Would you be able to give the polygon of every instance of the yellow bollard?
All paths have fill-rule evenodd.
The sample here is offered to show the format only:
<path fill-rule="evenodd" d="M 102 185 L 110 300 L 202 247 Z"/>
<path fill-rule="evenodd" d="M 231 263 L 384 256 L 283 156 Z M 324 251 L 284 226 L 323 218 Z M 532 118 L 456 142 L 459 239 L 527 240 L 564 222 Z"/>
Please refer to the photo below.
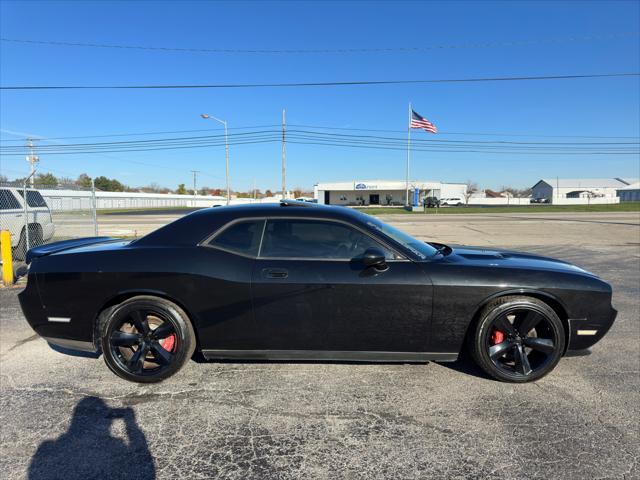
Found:
<path fill-rule="evenodd" d="M 4 230 L 0 232 L 0 257 L 2 260 L 2 279 L 5 285 L 12 285 L 14 280 L 13 271 L 11 240 L 10 231 Z"/>

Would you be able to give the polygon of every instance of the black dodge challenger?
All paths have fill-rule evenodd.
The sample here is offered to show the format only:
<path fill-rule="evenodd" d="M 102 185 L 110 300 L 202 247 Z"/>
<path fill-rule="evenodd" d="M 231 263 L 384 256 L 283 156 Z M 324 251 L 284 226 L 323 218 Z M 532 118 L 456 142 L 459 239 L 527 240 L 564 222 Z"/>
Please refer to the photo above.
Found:
<path fill-rule="evenodd" d="M 615 320 L 611 286 L 591 273 L 563 261 L 522 253 L 445 245 L 420 241 L 374 218 L 347 208 L 286 201 L 272 204 L 223 207 L 199 210 L 132 242 L 103 237 L 63 241 L 34 248 L 28 252 L 28 282 L 19 299 L 26 318 L 37 333 L 58 348 L 102 353 L 109 368 L 123 378 L 138 382 L 156 382 L 175 374 L 197 350 L 207 359 L 255 359 L 410 362 L 456 360 L 461 351 L 467 348 L 481 368 L 496 379 L 514 382 L 534 381 L 551 371 L 567 351 L 587 349 L 603 337 Z"/>

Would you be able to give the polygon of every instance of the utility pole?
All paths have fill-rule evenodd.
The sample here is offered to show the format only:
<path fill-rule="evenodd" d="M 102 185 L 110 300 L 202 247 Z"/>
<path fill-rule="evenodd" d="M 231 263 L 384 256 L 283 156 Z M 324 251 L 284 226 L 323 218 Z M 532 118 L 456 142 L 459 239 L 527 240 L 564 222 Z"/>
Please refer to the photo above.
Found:
<path fill-rule="evenodd" d="M 253 197 L 255 201 L 257 199 L 256 188 L 256 183 L 254 178 L 253 183 Z"/>
<path fill-rule="evenodd" d="M 282 170 L 281 175 L 282 173 L 282 198 L 284 199 L 286 196 L 286 111 L 284 108 L 282 111 Z"/>
<path fill-rule="evenodd" d="M 33 189 L 34 186 L 34 176 L 36 167 L 35 166 L 39 161 L 39 157 L 35 155 L 35 147 L 33 144 L 33 139 L 29 138 L 27 140 L 27 146 L 29 150 L 29 154 L 26 159 L 30 164 L 30 184 Z"/>
<path fill-rule="evenodd" d="M 196 204 L 195 198 L 197 195 L 197 173 L 198 175 L 199 171 L 194 170 L 190 171 L 193 173 L 193 185 L 194 205 L 193 205 L 195 208 Z"/>

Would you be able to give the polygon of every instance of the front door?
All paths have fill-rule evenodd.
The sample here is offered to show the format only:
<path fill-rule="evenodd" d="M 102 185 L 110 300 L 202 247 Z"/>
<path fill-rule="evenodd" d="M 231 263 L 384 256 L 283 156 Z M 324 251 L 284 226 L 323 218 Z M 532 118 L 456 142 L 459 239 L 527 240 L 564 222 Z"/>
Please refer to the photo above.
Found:
<path fill-rule="evenodd" d="M 372 205 L 379 205 L 380 201 L 379 194 L 370 194 L 369 197 L 369 204 Z"/>
<path fill-rule="evenodd" d="M 312 219 L 272 219 L 267 222 L 259 258 L 255 262 L 252 277 L 252 294 L 256 326 L 264 350 L 284 352 L 300 351 L 313 352 L 327 351 L 340 352 L 420 352 L 426 349 L 431 312 L 432 292 L 430 281 L 419 265 L 401 257 L 365 233 L 348 225 L 335 221 Z M 365 266 L 359 259 L 366 249 L 375 246 L 386 252 L 388 269 L 383 272 Z"/>

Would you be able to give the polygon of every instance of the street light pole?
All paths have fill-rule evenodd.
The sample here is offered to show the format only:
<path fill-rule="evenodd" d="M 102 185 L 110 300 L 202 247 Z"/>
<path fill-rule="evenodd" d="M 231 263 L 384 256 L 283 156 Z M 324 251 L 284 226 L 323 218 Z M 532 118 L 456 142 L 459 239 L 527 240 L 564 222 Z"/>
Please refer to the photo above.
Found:
<path fill-rule="evenodd" d="M 230 195 L 229 172 L 229 151 L 228 138 L 227 123 L 228 122 L 224 121 L 225 139 L 225 147 L 226 169 L 226 181 L 227 201 L 227 205 L 231 204 L 230 203 Z"/>
<path fill-rule="evenodd" d="M 201 114 L 200 116 L 204 119 L 212 119 L 217 121 L 224 126 L 225 136 L 225 145 L 226 167 L 226 185 L 227 199 L 226 204 L 229 205 L 230 203 L 230 194 L 229 171 L 229 153 L 228 134 L 227 121 L 219 119 L 211 115 L 207 114 Z"/>

